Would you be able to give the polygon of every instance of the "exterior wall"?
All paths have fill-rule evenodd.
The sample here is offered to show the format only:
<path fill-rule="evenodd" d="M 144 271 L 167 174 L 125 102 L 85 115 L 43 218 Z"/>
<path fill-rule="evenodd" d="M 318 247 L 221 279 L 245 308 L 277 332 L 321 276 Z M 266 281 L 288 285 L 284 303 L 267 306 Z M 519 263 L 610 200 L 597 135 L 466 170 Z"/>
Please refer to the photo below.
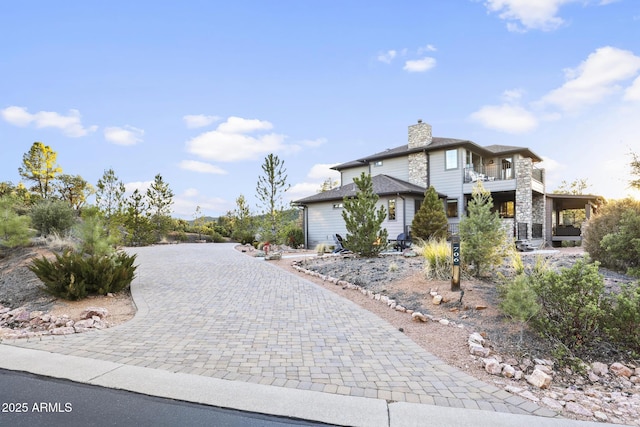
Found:
<path fill-rule="evenodd" d="M 359 177 L 362 172 L 369 173 L 369 166 L 360 166 L 362 167 L 357 167 L 346 169 L 341 171 L 341 186 L 343 186 L 352 183 L 354 177 Z"/>
<path fill-rule="evenodd" d="M 463 214 L 464 205 L 463 190 L 463 173 L 462 160 L 463 151 L 458 149 L 458 169 L 445 170 L 445 150 L 429 153 L 430 165 L 429 169 L 430 175 L 430 183 L 438 192 L 446 195 L 448 199 L 458 199 L 458 218 Z M 454 223 L 459 221 L 453 217 L 450 222 Z"/>
<path fill-rule="evenodd" d="M 539 239 L 544 239 L 546 234 L 545 233 L 546 224 L 545 217 L 546 201 L 546 197 L 542 194 L 533 194 L 532 203 L 532 224 L 541 224 L 543 229 L 542 228 L 542 233 Z"/>
<path fill-rule="evenodd" d="M 516 188 L 515 213 L 516 223 L 528 223 L 528 229 L 526 239 L 530 239 L 533 221 L 533 194 L 531 186 L 532 184 L 532 161 L 528 158 L 515 160 Z"/>
<path fill-rule="evenodd" d="M 370 167 L 371 175 L 374 176 L 382 174 L 388 175 L 402 180 L 409 181 L 409 161 L 407 157 L 398 157 L 396 158 L 384 159 L 381 166 L 376 166 L 374 161 L 370 163 Z"/>
<path fill-rule="evenodd" d="M 334 202 L 316 203 L 308 206 L 306 219 L 307 221 L 307 247 L 312 249 L 318 244 L 322 243 L 334 245 L 333 235 L 340 234 L 344 237 L 346 233 L 346 229 L 342 215 L 343 208 L 333 208 L 333 205 L 340 202 L 335 200 Z"/>

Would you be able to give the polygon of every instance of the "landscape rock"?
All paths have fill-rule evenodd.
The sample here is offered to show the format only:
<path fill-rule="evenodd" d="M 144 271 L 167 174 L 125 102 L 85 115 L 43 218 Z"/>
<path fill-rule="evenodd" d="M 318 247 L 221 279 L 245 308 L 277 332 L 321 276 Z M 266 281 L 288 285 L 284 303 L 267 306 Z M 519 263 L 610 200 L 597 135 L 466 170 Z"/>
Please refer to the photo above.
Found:
<path fill-rule="evenodd" d="M 500 375 L 502 371 L 502 366 L 497 360 L 492 358 L 487 358 L 489 359 L 483 359 L 483 361 L 484 367 L 486 372 L 492 375 Z"/>
<path fill-rule="evenodd" d="M 427 317 L 423 314 L 419 312 L 413 312 L 412 315 L 412 320 L 414 321 L 423 322 L 427 322 Z"/>
<path fill-rule="evenodd" d="M 478 344 L 474 343 L 470 343 L 469 346 L 469 350 L 471 355 L 477 356 L 485 358 L 489 356 L 491 352 L 489 348 L 486 348 Z"/>
<path fill-rule="evenodd" d="M 626 366 L 618 362 L 614 363 L 609 367 L 610 371 L 614 374 L 622 377 L 629 378 L 633 375 L 634 371 L 629 368 Z"/>
<path fill-rule="evenodd" d="M 530 375 L 525 377 L 528 383 L 538 388 L 544 389 L 549 388 L 552 380 L 552 377 L 546 373 L 538 369 L 534 369 L 533 373 Z"/>
<path fill-rule="evenodd" d="M 608 367 L 605 363 L 597 362 L 593 362 L 591 366 L 591 370 L 595 375 L 599 376 L 603 376 L 607 374 L 608 374 Z"/>
<path fill-rule="evenodd" d="M 513 378 L 515 375 L 516 370 L 515 369 L 513 366 L 506 364 L 505 364 L 502 369 L 502 375 L 507 378 Z"/>
<path fill-rule="evenodd" d="M 589 409 L 575 402 L 568 402 L 565 406 L 565 408 L 568 412 L 586 417 L 590 417 L 589 418 L 594 416 L 593 412 Z"/>
<path fill-rule="evenodd" d="M 479 344 L 480 346 L 484 346 L 485 344 L 485 340 L 483 336 L 479 333 L 475 332 L 469 336 L 469 341 L 472 342 Z"/>
<path fill-rule="evenodd" d="M 81 316 L 80 314 L 81 319 L 89 319 L 93 317 L 93 316 L 97 316 L 101 318 L 102 319 L 106 318 L 108 315 L 108 310 L 104 308 L 100 307 L 89 307 L 82 311 Z"/>
<path fill-rule="evenodd" d="M 443 297 L 440 295 L 435 295 L 432 300 L 432 302 L 434 305 L 438 305 L 441 304 Z"/>

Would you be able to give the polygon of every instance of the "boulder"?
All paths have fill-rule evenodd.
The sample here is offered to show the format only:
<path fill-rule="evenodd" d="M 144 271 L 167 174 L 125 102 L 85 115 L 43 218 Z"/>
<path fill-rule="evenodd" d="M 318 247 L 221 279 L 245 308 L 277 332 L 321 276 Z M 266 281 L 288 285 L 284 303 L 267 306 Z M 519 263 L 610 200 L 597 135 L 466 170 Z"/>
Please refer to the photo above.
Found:
<path fill-rule="evenodd" d="M 616 362 L 617 363 L 614 363 L 609 367 L 610 371 L 616 375 L 627 378 L 629 378 L 633 375 L 634 371 L 626 366 L 620 363 Z"/>
<path fill-rule="evenodd" d="M 492 358 L 488 358 L 490 359 L 483 359 L 484 369 L 485 367 L 486 373 L 487 372 L 492 375 L 500 375 L 502 371 L 502 365 L 496 360 Z"/>
<path fill-rule="evenodd" d="M 485 342 L 485 340 L 483 336 L 479 333 L 475 332 L 469 336 L 469 340 L 470 344 L 471 342 L 479 344 L 480 346 L 484 346 Z"/>
<path fill-rule="evenodd" d="M 527 382 L 532 385 L 539 388 L 544 389 L 549 388 L 552 378 L 551 376 L 539 369 L 534 369 L 533 373 L 526 377 Z"/>
<path fill-rule="evenodd" d="M 502 369 L 502 375 L 507 378 L 513 378 L 515 375 L 516 370 L 515 369 L 513 366 L 506 364 L 505 364 Z"/>

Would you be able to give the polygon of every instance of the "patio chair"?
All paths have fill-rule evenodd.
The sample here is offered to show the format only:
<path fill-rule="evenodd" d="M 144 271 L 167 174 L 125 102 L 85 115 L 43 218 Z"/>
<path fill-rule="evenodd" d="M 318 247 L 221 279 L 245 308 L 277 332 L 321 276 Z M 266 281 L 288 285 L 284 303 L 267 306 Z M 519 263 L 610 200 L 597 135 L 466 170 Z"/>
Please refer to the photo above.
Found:
<path fill-rule="evenodd" d="M 333 239 L 335 244 L 335 248 L 333 252 L 334 253 L 341 253 L 348 252 L 348 250 L 344 247 L 343 243 L 343 239 L 341 235 L 336 233 L 333 237 Z"/>

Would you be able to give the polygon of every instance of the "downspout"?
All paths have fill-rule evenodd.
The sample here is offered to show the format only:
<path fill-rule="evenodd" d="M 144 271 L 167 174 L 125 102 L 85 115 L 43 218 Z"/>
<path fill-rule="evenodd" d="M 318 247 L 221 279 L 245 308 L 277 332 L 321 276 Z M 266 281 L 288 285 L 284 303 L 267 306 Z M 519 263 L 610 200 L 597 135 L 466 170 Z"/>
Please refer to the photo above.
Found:
<path fill-rule="evenodd" d="M 427 162 L 426 167 L 426 188 L 429 188 L 430 184 L 430 157 L 429 152 L 428 152 L 425 150 L 423 150 L 426 155 Z"/>

